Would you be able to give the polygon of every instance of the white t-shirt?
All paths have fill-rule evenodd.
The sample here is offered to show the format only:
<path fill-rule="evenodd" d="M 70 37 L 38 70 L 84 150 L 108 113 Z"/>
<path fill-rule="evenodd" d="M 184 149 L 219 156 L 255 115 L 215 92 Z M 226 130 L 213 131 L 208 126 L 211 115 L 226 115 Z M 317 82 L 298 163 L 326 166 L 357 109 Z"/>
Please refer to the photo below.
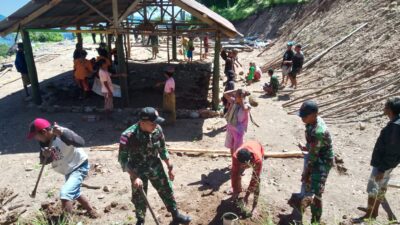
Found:
<path fill-rule="evenodd" d="M 78 135 L 72 131 L 66 128 L 61 128 L 63 133 L 60 137 L 56 137 L 50 144 L 49 147 L 53 147 L 51 155 L 52 162 L 51 163 L 52 168 L 57 172 L 64 175 L 67 175 L 77 168 L 88 159 L 88 155 L 85 152 L 82 147 L 84 144 L 84 140 Z"/>
<path fill-rule="evenodd" d="M 108 93 L 108 90 L 105 85 L 104 82 L 107 82 L 109 87 L 110 87 L 110 89 L 113 93 L 113 86 L 111 78 L 111 74 L 109 72 L 102 69 L 100 69 L 99 72 L 99 76 L 101 83 L 101 89 L 102 93 Z"/>

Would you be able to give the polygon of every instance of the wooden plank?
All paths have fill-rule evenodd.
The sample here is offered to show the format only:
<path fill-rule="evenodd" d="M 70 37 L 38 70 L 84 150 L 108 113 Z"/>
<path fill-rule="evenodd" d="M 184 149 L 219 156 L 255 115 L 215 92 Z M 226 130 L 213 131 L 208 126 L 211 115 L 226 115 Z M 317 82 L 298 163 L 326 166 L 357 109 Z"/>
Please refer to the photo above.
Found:
<path fill-rule="evenodd" d="M 112 20 L 108 18 L 108 17 L 95 7 L 86 0 L 81 0 L 81 1 L 94 11 L 109 22 L 112 23 Z"/>
<path fill-rule="evenodd" d="M 61 3 L 61 0 L 51 0 L 49 3 L 43 6 L 20 21 L 9 28 L 2 32 L 1 31 L 1 36 L 5 36 L 10 33 L 13 32 L 17 31 L 18 27 L 24 27 L 24 25 L 28 24 L 28 23 L 42 15 L 55 6 L 60 3 Z"/>
<path fill-rule="evenodd" d="M 125 11 L 119 18 L 118 21 L 118 23 L 120 23 L 128 16 L 132 13 L 133 13 L 135 9 L 138 5 L 140 1 L 141 0 L 135 0 Z"/>

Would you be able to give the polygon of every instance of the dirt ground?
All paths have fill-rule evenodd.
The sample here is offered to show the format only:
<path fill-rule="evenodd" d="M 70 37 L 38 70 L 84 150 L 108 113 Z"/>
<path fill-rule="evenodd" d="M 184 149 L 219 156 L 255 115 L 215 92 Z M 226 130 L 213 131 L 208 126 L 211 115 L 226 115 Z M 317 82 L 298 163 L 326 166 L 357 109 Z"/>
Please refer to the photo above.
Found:
<path fill-rule="evenodd" d="M 40 167 L 38 163 L 38 145 L 26 139 L 27 126 L 34 117 L 44 117 L 73 129 L 85 139 L 92 171 L 84 183 L 102 187 L 96 190 L 83 188 L 83 192 L 101 214 L 101 218 L 93 220 L 81 215 L 74 219 L 85 224 L 135 224 L 134 207 L 130 201 L 130 183 L 127 174 L 122 173 L 117 160 L 117 151 L 90 151 L 90 147 L 113 144 L 117 142 L 123 129 L 119 124 L 133 116 L 126 110 L 116 110 L 113 121 L 102 120 L 94 122 L 82 120 L 83 113 L 62 112 L 54 113 L 43 112 L 31 103 L 25 101 L 19 74 L 14 70 L 0 77 L 0 175 L 1 179 L 0 188 L 8 188 L 19 194 L 9 205 L 24 204 L 18 211 L 27 210 L 21 217 L 21 221 L 32 221 L 39 211 L 43 202 L 58 204 L 57 199 L 64 178 L 47 167 L 43 176 L 35 199 L 30 198 L 29 194 L 33 189 Z M 328 224 L 338 224 L 363 214 L 355 208 L 366 205 L 366 186 L 371 169 L 369 163 L 375 141 L 387 119 L 382 116 L 362 123 L 355 122 L 337 123 L 331 119 L 328 124 L 334 143 L 334 151 L 340 155 L 347 170 L 348 175 L 341 175 L 333 169 L 328 179 L 324 196 L 324 207 L 323 220 Z M 179 207 L 182 212 L 190 214 L 193 218 L 192 224 L 222 224 L 221 219 L 223 213 L 235 210 L 224 191 L 230 188 L 228 165 L 231 163 L 229 158 L 211 156 L 195 157 L 172 155 L 171 159 L 175 166 L 176 176 L 174 187 Z M 259 140 L 268 151 L 280 152 L 297 150 L 297 142 L 304 142 L 304 125 L 296 115 L 288 115 L 282 104 L 294 97 L 285 92 L 274 98 L 266 98 L 260 93 L 263 83 L 269 81 L 264 75 L 261 81 L 245 88 L 253 92 L 260 105 L 252 110 L 253 117 L 260 127 L 250 124 L 245 138 Z M 243 224 L 255 225 L 266 224 L 269 218 L 276 224 L 289 224 L 293 218 L 292 209 L 287 203 L 292 193 L 298 192 L 300 188 L 300 180 L 303 163 L 303 159 L 266 159 L 262 179 L 260 210 L 264 218 L 259 220 L 242 220 Z M 222 128 L 225 124 L 223 117 L 209 119 L 179 119 L 175 126 L 164 128 L 168 146 L 173 147 L 224 149 L 225 134 Z M 71 79 L 72 53 L 74 46 L 71 41 L 36 48 L 38 74 L 41 84 L 64 79 Z M 264 65 L 281 54 L 282 47 L 277 46 L 258 58 L 259 50 L 239 53 L 246 72 L 249 62 L 254 61 L 259 65 Z M 161 224 L 169 224 L 171 219 L 154 189 L 150 186 L 148 196 Z M 400 217 L 400 189 L 388 188 L 387 199 L 395 214 Z M 136 47 L 132 49 L 133 60 L 146 60 L 152 56 L 148 49 Z M 312 69 L 307 77 L 300 78 L 300 87 L 303 78 L 308 81 L 309 76 L 318 76 L 319 69 L 327 65 L 321 64 Z M 386 213 L 381 209 L 378 224 L 387 224 Z M 89 58 L 95 56 L 95 45 L 85 45 L 89 51 Z M 161 51 L 160 57 L 154 62 L 166 62 L 166 51 Z M 394 170 L 393 180 L 400 180 L 400 170 Z M 252 173 L 247 171 L 243 181 L 246 186 Z M 146 218 L 146 224 L 154 224 L 149 211 Z M 310 215 L 308 211 L 304 220 L 308 223 Z M 195 60 L 200 57 L 195 53 Z"/>

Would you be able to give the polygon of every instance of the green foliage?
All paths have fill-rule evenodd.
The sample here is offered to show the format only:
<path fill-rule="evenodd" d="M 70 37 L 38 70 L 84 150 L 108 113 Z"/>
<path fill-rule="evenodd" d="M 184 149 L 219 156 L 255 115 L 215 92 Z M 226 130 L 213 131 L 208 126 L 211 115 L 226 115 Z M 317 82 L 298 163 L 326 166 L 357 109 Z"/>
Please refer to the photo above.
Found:
<path fill-rule="evenodd" d="M 6 44 L 0 44 L 0 57 L 6 57 L 8 52 L 9 48 Z"/>
<path fill-rule="evenodd" d="M 59 42 L 63 40 L 64 39 L 61 33 L 49 32 L 34 32 L 32 33 L 31 34 L 31 41 L 36 42 Z"/>
<path fill-rule="evenodd" d="M 235 21 L 244 19 L 268 7 L 272 7 L 281 4 L 293 4 L 304 3 L 310 0 L 217 0 L 197 0 L 200 2 L 211 8 L 214 11 L 220 14 L 224 17 L 231 21 Z"/>

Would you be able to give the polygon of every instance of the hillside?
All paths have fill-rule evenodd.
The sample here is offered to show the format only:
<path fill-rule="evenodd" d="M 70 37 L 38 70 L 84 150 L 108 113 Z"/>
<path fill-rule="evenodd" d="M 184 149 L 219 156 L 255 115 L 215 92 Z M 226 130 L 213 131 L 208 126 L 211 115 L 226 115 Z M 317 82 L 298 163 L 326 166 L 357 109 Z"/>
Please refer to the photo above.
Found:
<path fill-rule="evenodd" d="M 300 84 L 298 90 L 285 89 L 283 93 L 289 94 L 290 101 L 283 104 L 289 113 L 297 109 L 303 100 L 313 98 L 321 104 L 323 115 L 333 121 L 338 122 L 365 121 L 377 118 L 382 118 L 382 105 L 387 97 L 399 94 L 398 65 L 399 46 L 400 36 L 398 32 L 400 21 L 400 7 L 398 1 L 379 0 L 373 1 L 355 0 L 351 1 L 343 0 L 326 0 L 324 1 L 311 1 L 309 4 L 273 7 L 236 24 L 240 31 L 247 35 L 263 34 L 267 37 L 275 40 L 275 45 L 264 54 L 265 60 L 264 70 L 270 67 L 279 68 L 281 56 L 284 51 L 286 41 L 293 40 L 306 46 L 304 50 L 306 62 L 326 49 L 366 22 L 367 25 L 348 39 L 334 48 L 319 60 L 305 69 L 299 79 Z"/>
<path fill-rule="evenodd" d="M 250 0 L 218 0 L 220 1 L 212 0 L 198 0 L 203 4 L 209 7 L 231 21 L 235 21 L 247 19 L 249 16 L 257 14 L 268 8 L 272 8 L 281 5 L 295 5 L 304 3 L 310 0 L 256 0 L 258 1 Z"/>

